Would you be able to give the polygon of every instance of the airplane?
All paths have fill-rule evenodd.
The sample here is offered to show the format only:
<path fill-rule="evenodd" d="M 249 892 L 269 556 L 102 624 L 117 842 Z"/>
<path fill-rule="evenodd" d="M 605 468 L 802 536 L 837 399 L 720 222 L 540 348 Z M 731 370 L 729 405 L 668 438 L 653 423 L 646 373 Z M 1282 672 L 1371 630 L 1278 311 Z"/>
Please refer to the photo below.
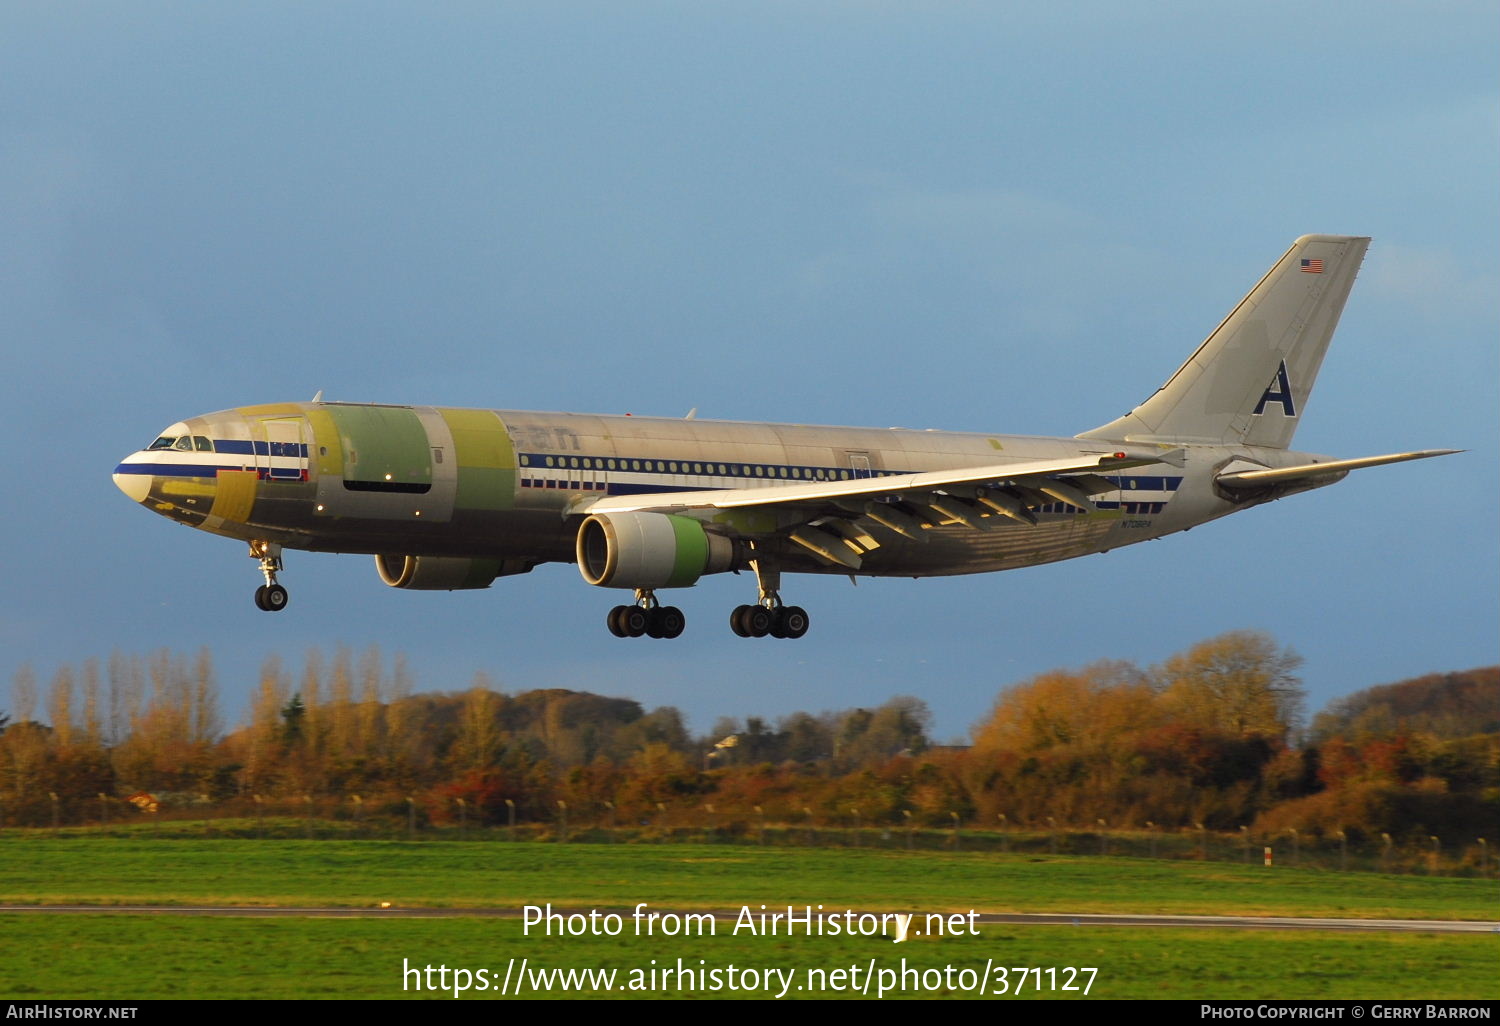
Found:
<path fill-rule="evenodd" d="M 704 575 L 750 570 L 756 575 L 757 600 L 734 608 L 729 626 L 740 637 L 799 638 L 809 630 L 808 612 L 781 599 L 782 574 L 921 577 L 991 572 L 1064 560 L 1153 539 L 1344 478 L 1350 470 L 1449 454 L 1444 448 L 1338 460 L 1288 449 L 1370 240 L 1364 236 L 1304 235 L 1295 242 L 1165 384 L 1128 414 L 1072 437 L 1036 437 L 926 430 L 850 428 L 635 416 L 468 409 L 323 401 L 248 406 L 178 421 L 116 467 L 112 479 L 129 498 L 178 523 L 246 542 L 265 581 L 254 594 L 262 611 L 284 610 L 289 596 L 278 580 L 284 549 L 374 554 L 379 578 L 390 587 L 418 590 L 478 589 L 548 562 L 575 562 L 588 585 L 633 592 L 634 600 L 609 609 L 605 624 L 617 637 L 677 638 L 686 624 L 680 608 L 660 603 L 658 591 L 692 586 Z"/>

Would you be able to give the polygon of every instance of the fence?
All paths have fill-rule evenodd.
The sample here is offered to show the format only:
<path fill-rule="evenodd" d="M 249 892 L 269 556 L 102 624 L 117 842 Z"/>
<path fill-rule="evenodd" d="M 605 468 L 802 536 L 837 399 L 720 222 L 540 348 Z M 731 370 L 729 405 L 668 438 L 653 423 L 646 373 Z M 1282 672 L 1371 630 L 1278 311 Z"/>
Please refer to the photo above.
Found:
<path fill-rule="evenodd" d="M 1468 876 L 1500 876 L 1500 859 L 1486 837 L 1448 844 L 1438 838 L 1365 832 L 1314 834 L 1290 829 L 1271 836 L 1243 827 L 1234 834 L 1194 827 L 1082 825 L 1055 822 L 1018 824 L 1001 815 L 993 827 L 979 827 L 950 812 L 948 826 L 939 828 L 906 811 L 899 822 L 876 823 L 853 808 L 840 816 L 807 808 L 791 814 L 719 805 L 656 804 L 655 809 L 627 814 L 611 803 L 505 801 L 487 809 L 460 798 L 438 804 L 412 796 L 249 796 L 219 801 L 184 795 L 134 796 L 134 801 L 103 794 L 87 801 L 48 795 L 0 807 L 0 841 L 30 837 L 96 834 L 165 838 L 363 839 L 551 843 L 705 843 L 984 852 L 1004 854 L 1184 859 L 1326 870 Z"/>

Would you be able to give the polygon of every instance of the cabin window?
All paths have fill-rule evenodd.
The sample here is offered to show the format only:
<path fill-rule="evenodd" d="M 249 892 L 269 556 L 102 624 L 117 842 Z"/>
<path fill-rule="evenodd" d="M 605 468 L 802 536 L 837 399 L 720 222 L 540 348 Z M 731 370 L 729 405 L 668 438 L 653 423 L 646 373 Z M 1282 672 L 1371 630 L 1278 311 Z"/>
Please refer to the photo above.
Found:
<path fill-rule="evenodd" d="M 554 458 L 550 456 L 545 458 L 545 463 L 548 468 L 555 467 Z"/>
<path fill-rule="evenodd" d="M 530 466 L 530 458 L 526 455 L 522 455 L 520 458 L 520 464 L 523 466 Z"/>
<path fill-rule="evenodd" d="M 193 441 L 196 451 L 205 452 L 213 452 L 214 448 L 210 439 L 205 436 L 193 436 Z"/>
<path fill-rule="evenodd" d="M 182 436 L 176 440 L 172 447 L 175 451 L 192 451 L 193 447 L 193 442 L 191 436 Z"/>

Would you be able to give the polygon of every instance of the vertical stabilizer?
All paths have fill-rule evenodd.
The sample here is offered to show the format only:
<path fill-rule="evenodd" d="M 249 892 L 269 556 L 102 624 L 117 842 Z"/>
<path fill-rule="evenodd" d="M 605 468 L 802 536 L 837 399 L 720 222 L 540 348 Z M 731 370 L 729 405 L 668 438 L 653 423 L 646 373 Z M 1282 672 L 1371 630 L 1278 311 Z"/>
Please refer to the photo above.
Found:
<path fill-rule="evenodd" d="M 1305 235 L 1294 244 L 1186 362 L 1156 393 L 1127 415 L 1077 437 L 1219 444 L 1241 443 L 1283 448 L 1289 445 L 1370 240 L 1366 237 Z"/>

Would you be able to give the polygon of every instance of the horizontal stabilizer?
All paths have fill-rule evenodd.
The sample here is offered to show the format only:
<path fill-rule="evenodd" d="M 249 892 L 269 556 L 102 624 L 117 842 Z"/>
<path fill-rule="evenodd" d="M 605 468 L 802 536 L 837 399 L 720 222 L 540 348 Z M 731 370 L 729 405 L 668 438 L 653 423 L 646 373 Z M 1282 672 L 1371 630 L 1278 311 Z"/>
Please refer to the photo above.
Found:
<path fill-rule="evenodd" d="M 1439 449 L 1323 462 L 1280 468 L 1233 472 L 1219 475 L 1215 479 L 1218 484 L 1230 488 L 1252 488 L 1279 483 L 1346 473 L 1350 470 L 1452 454 L 1463 450 Z"/>

